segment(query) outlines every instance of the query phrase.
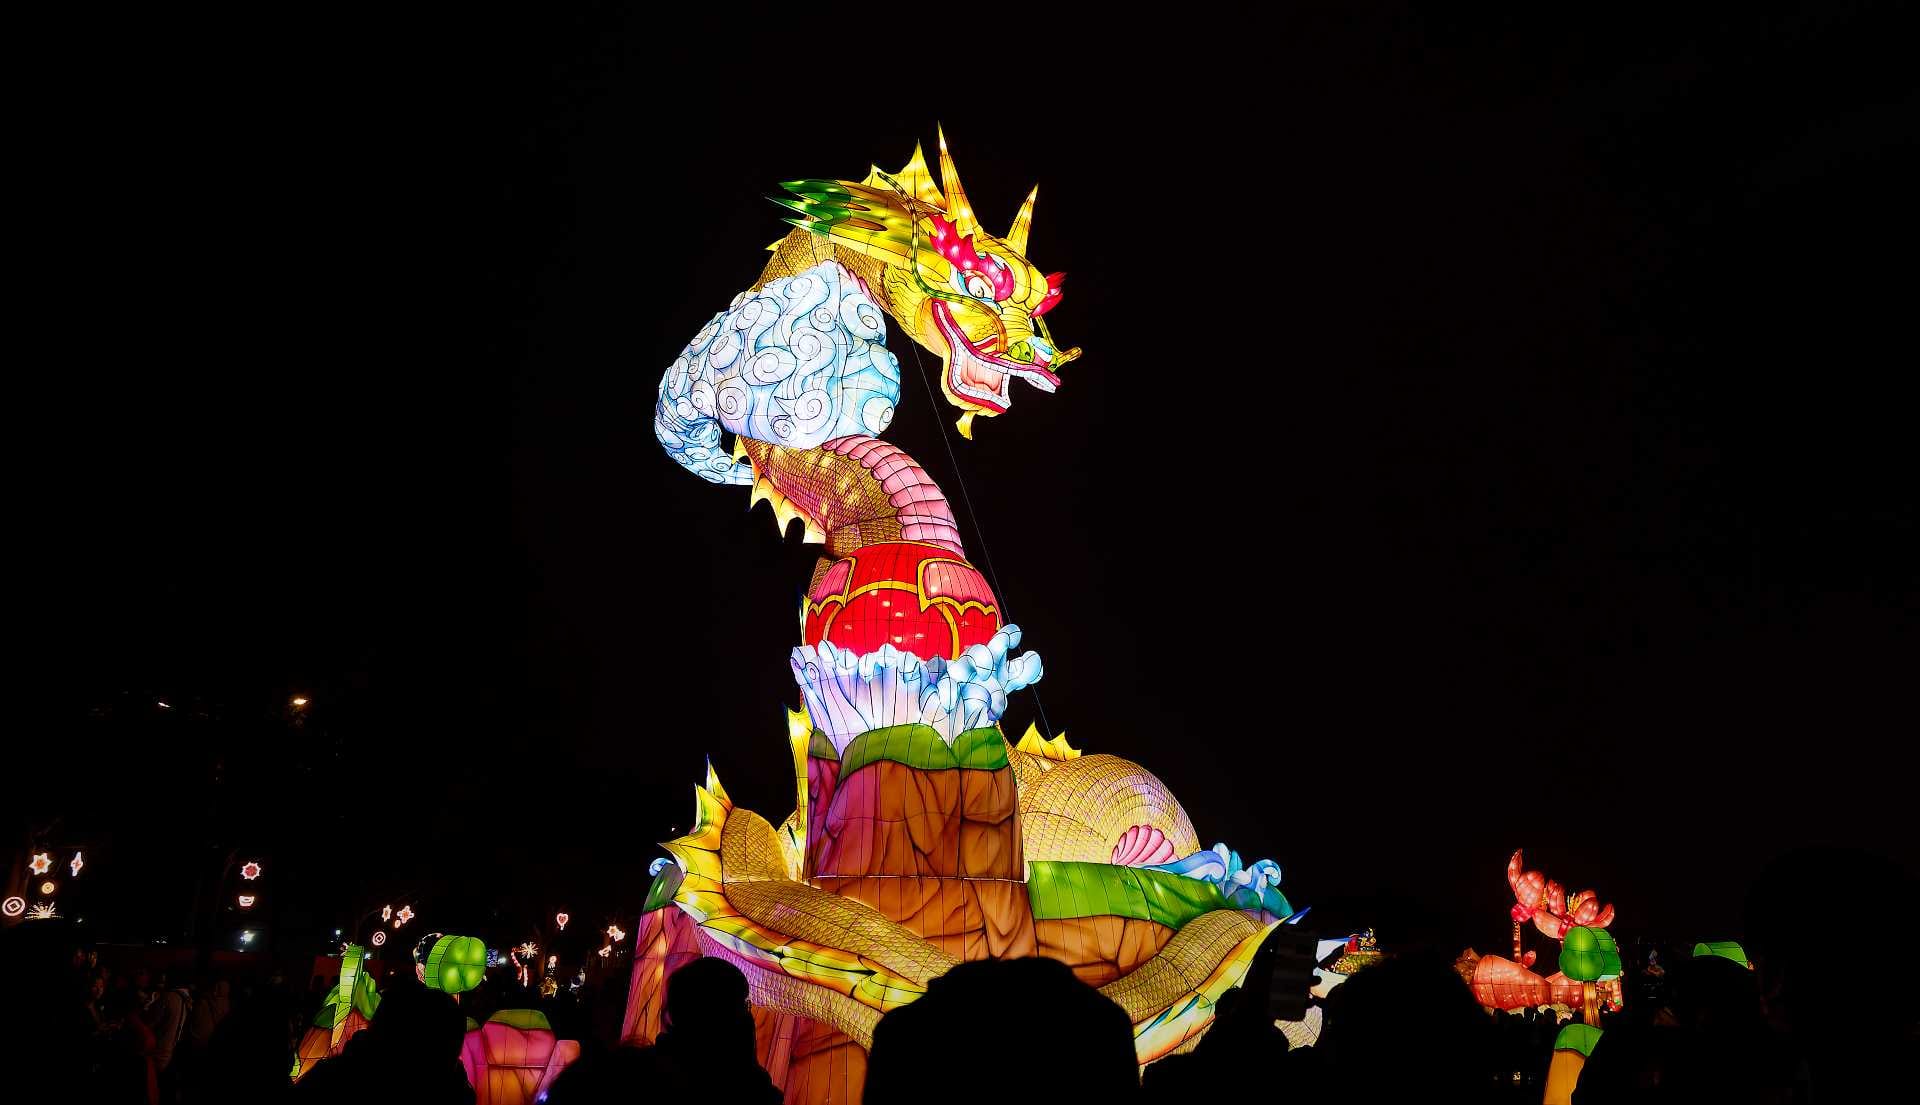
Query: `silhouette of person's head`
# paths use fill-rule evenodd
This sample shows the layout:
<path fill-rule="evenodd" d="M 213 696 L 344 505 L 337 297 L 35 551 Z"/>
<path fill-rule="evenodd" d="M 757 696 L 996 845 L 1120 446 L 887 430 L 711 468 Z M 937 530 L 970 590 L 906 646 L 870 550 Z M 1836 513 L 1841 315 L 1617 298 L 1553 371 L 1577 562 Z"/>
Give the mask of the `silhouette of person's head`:
<path fill-rule="evenodd" d="M 1745 903 L 1745 949 L 1754 966 L 1768 1021 L 1791 1036 L 1817 1095 L 1835 1100 L 1874 1094 L 1885 1079 L 1895 1076 L 1898 1057 L 1911 1047 L 1916 1030 L 1916 1008 L 1895 976 L 1854 962 L 1848 940 L 1835 940 L 1832 927 L 1815 919 L 1817 910 L 1865 907 L 1858 928 L 1912 918 L 1920 897 L 1914 874 L 1883 857 L 1852 848 L 1819 847 L 1788 853 L 1771 862 L 1750 890 Z"/>
<path fill-rule="evenodd" d="M 743 1022 L 751 1029 L 748 983 L 737 967 L 721 959 L 708 957 L 692 960 L 671 975 L 668 981 L 665 1008 L 665 1024 L 684 1035 L 736 1031 Z"/>
<path fill-rule="evenodd" d="M 1754 972 L 1731 960 L 1717 956 L 1703 956 L 1680 962 L 1671 974 L 1669 1007 L 1679 1025 L 1706 1031 L 1748 1031 L 1758 1026 L 1761 1020 L 1759 991 Z"/>
<path fill-rule="evenodd" d="M 1319 1045 L 1326 1049 L 1335 1082 L 1353 1092 L 1352 1100 L 1470 1100 L 1489 1091 L 1495 1028 L 1459 974 L 1443 959 L 1391 958 L 1357 972 L 1330 995 Z"/>
<path fill-rule="evenodd" d="M 458 1060 L 465 1033 L 465 1018 L 452 996 L 417 985 L 401 984 L 383 995 L 377 1014 L 367 1031 L 387 1055 L 428 1062 Z"/>
<path fill-rule="evenodd" d="M 1133 1100 L 1138 1094 L 1139 1077 L 1130 1019 L 1118 1005 L 1077 979 L 1066 965 L 1050 958 L 965 962 L 930 983 L 925 997 L 888 1013 L 875 1028 L 864 1094 L 867 1105 L 897 1105 L 901 1103 L 990 1102 L 1001 1105 L 1074 1100 L 1108 1102 Z"/>
<path fill-rule="evenodd" d="M 644 1062 L 664 1063 L 677 1069 L 683 1077 L 698 1080 L 705 1091 L 726 1102 L 778 1102 L 780 1094 L 758 1062 L 755 1028 L 746 978 L 737 967 L 720 958 L 705 957 L 689 961 L 668 978 L 664 1015 L 664 1027 L 656 1041 L 656 1054 Z"/>
<path fill-rule="evenodd" d="M 632 1105 L 654 1101 L 679 1103 L 711 1089 L 687 1076 L 655 1048 L 619 1047 L 606 1052 L 586 1055 L 569 1066 L 553 1084 L 546 1099 L 547 1105 L 597 1105 L 617 1103 Z"/>

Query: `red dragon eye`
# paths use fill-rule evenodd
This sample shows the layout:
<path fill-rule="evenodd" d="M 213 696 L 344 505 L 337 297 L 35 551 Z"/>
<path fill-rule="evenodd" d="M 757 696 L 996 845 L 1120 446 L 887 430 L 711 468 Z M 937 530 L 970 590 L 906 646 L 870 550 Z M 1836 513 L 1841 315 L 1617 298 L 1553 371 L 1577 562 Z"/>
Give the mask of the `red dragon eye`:
<path fill-rule="evenodd" d="M 1040 304 L 1032 312 L 1032 317 L 1039 317 L 1051 309 L 1059 302 L 1062 295 L 1062 286 L 1066 273 L 1055 273 L 1046 276 L 1048 291 Z"/>
<path fill-rule="evenodd" d="M 985 277 L 991 285 L 994 300 L 1005 300 L 1013 293 L 1013 277 L 1010 269 L 996 257 L 983 257 L 977 253 L 970 238 L 959 233 L 953 223 L 938 215 L 931 215 L 931 246 L 962 275 L 977 273 Z"/>

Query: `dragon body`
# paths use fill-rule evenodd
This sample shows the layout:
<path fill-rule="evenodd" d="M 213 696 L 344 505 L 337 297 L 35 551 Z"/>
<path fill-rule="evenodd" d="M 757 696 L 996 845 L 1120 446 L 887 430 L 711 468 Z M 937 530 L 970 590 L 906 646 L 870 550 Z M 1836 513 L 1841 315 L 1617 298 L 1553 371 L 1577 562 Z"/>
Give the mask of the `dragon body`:
<path fill-rule="evenodd" d="M 1203 850 L 1186 812 L 1153 774 L 1118 756 L 1088 755 L 1033 730 L 1010 742 L 999 727 L 1010 698 L 1044 674 L 967 554 L 951 504 L 913 458 L 881 439 L 901 399 L 901 364 L 886 347 L 888 322 L 939 360 L 942 389 L 969 438 L 976 419 L 1006 413 L 1015 378 L 1051 393 L 1078 350 L 1056 348 L 1043 318 L 1061 299 L 1062 276 L 1042 274 L 1025 256 L 1037 192 L 1030 193 L 1005 236 L 988 235 L 975 217 L 942 135 L 938 185 L 919 150 L 898 173 L 874 168 L 863 181 L 801 180 L 784 184 L 792 231 L 774 245 L 760 280 L 705 325 L 664 373 L 655 412 L 655 434 L 674 461 L 709 482 L 750 488 L 750 503 L 768 502 L 783 533 L 796 521 L 823 548 L 800 609 L 801 641 L 789 657 L 802 704 L 788 718 L 796 785 L 794 812 L 779 826 L 733 804 L 713 772 L 697 790 L 696 826 L 655 863 L 628 1006 L 627 1038 L 647 1042 L 659 1031 L 662 989 L 673 969 L 694 955 L 724 956 L 747 973 L 760 1029 L 761 1059 L 794 1101 L 856 1100 L 874 1024 L 959 961 L 1041 954 L 1064 960 L 1129 1013 L 1142 1064 L 1193 1045 L 1272 927 L 1293 915 L 1271 860 L 1248 865 L 1223 845 Z"/>

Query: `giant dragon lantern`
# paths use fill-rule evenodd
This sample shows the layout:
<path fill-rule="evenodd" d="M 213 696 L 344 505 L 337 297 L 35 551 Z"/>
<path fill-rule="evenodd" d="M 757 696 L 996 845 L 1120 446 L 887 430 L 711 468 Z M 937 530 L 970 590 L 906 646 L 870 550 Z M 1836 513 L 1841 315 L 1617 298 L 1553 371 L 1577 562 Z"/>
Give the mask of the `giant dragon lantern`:
<path fill-rule="evenodd" d="M 1056 346 L 1044 317 L 1061 302 L 1062 276 L 1045 274 L 1025 257 L 1037 192 L 1029 194 L 1004 236 L 990 235 L 976 218 L 942 135 L 938 184 L 918 148 L 905 168 L 852 181 L 798 180 L 784 184 L 792 231 L 773 245 L 761 279 L 705 325 L 664 373 L 655 414 L 655 434 L 673 460 L 710 483 L 737 485 L 770 504 L 783 533 L 794 520 L 824 549 L 806 589 L 790 668 L 800 693 L 787 730 L 796 779 L 795 810 L 778 825 L 733 804 L 712 771 L 697 790 L 694 830 L 666 844 L 645 902 L 625 1026 L 628 1040 L 649 1043 L 660 1028 L 665 981 L 675 968 L 701 954 L 728 959 L 749 978 L 763 1062 L 793 1102 L 857 1100 L 873 1028 L 883 1014 L 922 995 L 929 981 L 963 960 L 1040 955 L 1061 959 L 1129 1013 L 1141 1063 L 1192 1047 L 1270 929 L 1292 915 L 1271 860 L 1247 864 L 1223 844 L 1204 850 L 1185 811 L 1156 777 L 1136 764 L 1028 733 L 1011 743 L 999 728 L 1010 697 L 1041 678 L 1043 667 L 968 556 L 949 500 L 910 455 L 881 439 L 901 398 L 901 366 L 886 346 L 887 320 L 939 360 L 942 388 L 968 438 L 977 419 L 1006 413 L 1015 378 L 1052 393 L 1079 350 Z"/>

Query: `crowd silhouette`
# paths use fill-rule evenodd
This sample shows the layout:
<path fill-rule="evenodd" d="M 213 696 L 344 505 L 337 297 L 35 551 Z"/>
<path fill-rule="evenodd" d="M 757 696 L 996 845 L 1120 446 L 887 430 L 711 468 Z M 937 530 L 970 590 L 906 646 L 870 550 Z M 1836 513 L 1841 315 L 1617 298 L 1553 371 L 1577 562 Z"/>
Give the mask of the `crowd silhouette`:
<path fill-rule="evenodd" d="M 1120 1008 L 1053 959 L 966 962 L 933 981 L 922 999 L 885 1014 L 874 1031 L 863 1092 L 868 1105 L 1248 1101 L 1403 1102 L 1535 1102 L 1557 1024 L 1554 1016 L 1490 1014 L 1445 957 L 1412 953 L 1385 956 L 1327 994 L 1313 1046 L 1292 1048 L 1272 1016 L 1262 963 L 1219 1002 L 1212 1029 L 1192 1047 L 1138 1070 L 1131 1024 Z M 1818 922 L 1817 903 L 1869 899 L 1884 923 L 1903 923 L 1917 903 L 1912 874 L 1864 852 L 1826 848 L 1789 855 L 1770 866 L 1748 896 L 1744 945 L 1753 967 L 1716 956 L 1689 957 L 1651 971 L 1624 1010 L 1607 1018 L 1572 1094 L 1575 1105 L 1633 1102 L 1746 1102 L 1797 1105 L 1895 1100 L 1920 1049 L 1920 1023 L 1898 980 L 1900 949 L 1871 964 L 1855 957 L 1866 939 Z M 3 968 L 25 996 L 1 1004 L 7 1038 L 28 1061 L 8 1100 L 180 1105 L 241 1103 L 462 1105 L 476 1100 L 460 1058 L 468 1013 L 453 999 L 398 973 L 383 990 L 377 1017 L 336 1055 L 289 1085 L 291 1051 L 318 1003 L 275 979 L 266 984 L 134 970 L 116 976 L 64 946 L 53 927 L 25 925 L 6 932 Z M 618 1046 L 608 1033 L 583 1032 L 584 1053 L 550 1085 L 549 1105 L 689 1101 L 775 1105 L 783 1094 L 758 1063 L 747 979 L 725 959 L 699 958 L 669 978 L 661 1033 L 650 1047 Z"/>

